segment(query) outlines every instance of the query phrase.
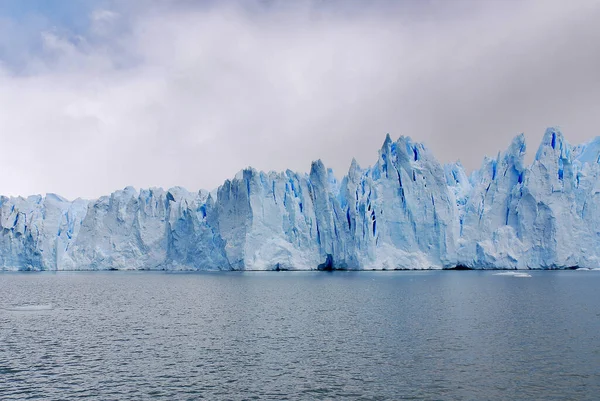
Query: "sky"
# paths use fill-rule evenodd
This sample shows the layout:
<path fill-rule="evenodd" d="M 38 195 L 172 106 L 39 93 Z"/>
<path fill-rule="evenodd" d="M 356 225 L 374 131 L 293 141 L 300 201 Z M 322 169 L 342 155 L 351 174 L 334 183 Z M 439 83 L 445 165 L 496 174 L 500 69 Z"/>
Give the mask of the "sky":
<path fill-rule="evenodd" d="M 132 184 L 135 188 L 183 186 L 190 190 L 213 189 L 248 165 L 263 171 L 309 171 L 312 160 L 321 159 L 342 178 L 354 156 L 363 167 L 373 164 L 387 132 L 395 139 L 403 134 L 427 145 L 442 163 L 460 160 L 469 172 L 479 167 L 484 156 L 506 149 L 514 135 L 525 132 L 530 156 L 534 153 L 547 126 L 560 126 L 570 143 L 582 143 L 600 134 L 600 0 L 406 0 L 402 1 L 316 0 L 145 1 L 87 0 L 0 0 L 0 194 L 11 196 L 55 192 L 69 198 L 95 198 Z"/>

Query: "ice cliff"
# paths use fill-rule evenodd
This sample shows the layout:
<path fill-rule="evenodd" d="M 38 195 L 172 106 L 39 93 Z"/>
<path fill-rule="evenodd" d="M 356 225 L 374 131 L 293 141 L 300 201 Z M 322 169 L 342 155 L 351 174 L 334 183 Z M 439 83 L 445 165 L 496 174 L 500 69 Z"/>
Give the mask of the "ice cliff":
<path fill-rule="evenodd" d="M 319 160 L 313 163 L 309 174 L 261 172 L 248 168 L 212 192 L 191 193 L 182 188 L 137 190 L 129 187 L 92 201 L 78 199 L 71 202 L 56 195 L 0 198 L 0 270 L 166 269 L 239 270 L 308 269 L 421 269 L 455 267 L 519 269 L 594 267 L 600 266 L 600 137 L 576 147 L 570 146 L 557 128 L 550 128 L 546 132 L 532 165 L 524 165 L 525 140 L 523 135 L 517 136 L 506 150 L 494 159 L 485 158 L 481 167 L 468 177 L 460 163 L 441 165 L 425 146 L 403 136 L 394 142 L 387 135 L 374 166 L 362 169 L 354 160 L 347 174 L 340 181 Z"/>

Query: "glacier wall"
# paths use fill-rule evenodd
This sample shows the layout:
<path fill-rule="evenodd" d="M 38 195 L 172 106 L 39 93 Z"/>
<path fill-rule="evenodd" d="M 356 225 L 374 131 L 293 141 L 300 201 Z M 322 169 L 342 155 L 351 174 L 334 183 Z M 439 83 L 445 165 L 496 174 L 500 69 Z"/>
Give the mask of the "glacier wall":
<path fill-rule="evenodd" d="M 506 269 L 544 269 L 578 267 L 599 267 L 600 260 L 600 136 L 584 145 L 570 146 L 558 129 L 549 127 L 531 165 L 524 164 L 525 140 L 523 135 L 517 136 L 506 150 L 494 159 L 485 158 L 480 169 L 468 176 L 460 163 L 441 165 L 425 146 L 403 136 L 394 142 L 387 135 L 374 166 L 364 169 L 353 160 L 347 175 L 340 180 L 319 161 L 313 162 L 309 174 L 260 172 L 250 168 L 242 171 L 214 191 L 189 192 L 182 188 L 136 190 L 130 187 L 92 201 L 78 199 L 71 202 L 56 195 L 0 198 L 0 270 L 172 269 L 179 270 L 383 269 L 423 269 L 461 266 L 473 268 Z"/>

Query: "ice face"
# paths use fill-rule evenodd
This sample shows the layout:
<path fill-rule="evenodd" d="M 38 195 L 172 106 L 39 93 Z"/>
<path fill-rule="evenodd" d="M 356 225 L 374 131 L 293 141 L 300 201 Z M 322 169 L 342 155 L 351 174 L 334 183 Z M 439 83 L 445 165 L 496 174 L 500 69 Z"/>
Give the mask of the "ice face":
<path fill-rule="evenodd" d="M 532 164 L 527 167 L 523 167 L 524 139 L 521 135 L 515 139 L 507 151 L 495 160 L 487 160 L 481 169 L 473 174 L 471 190 L 465 213 L 465 231 L 459 242 L 458 263 L 474 267 L 505 268 L 564 268 L 578 266 L 596 266 L 598 262 L 598 230 L 592 214 L 597 212 L 599 199 L 595 190 L 598 184 L 600 146 L 597 139 L 586 145 L 571 148 L 558 128 L 548 128 Z"/>
<path fill-rule="evenodd" d="M 35 270 L 44 268 L 55 269 L 58 261 L 62 259 L 74 238 L 79 234 L 80 228 L 87 211 L 87 201 L 79 199 L 70 202 L 59 196 L 49 193 L 45 197 L 37 196 L 10 198 L 0 197 L 0 227 L 2 231 L 0 238 L 0 266 L 5 269 Z"/>
<path fill-rule="evenodd" d="M 600 138 L 572 148 L 558 129 L 549 127 L 531 165 L 524 165 L 525 139 L 521 134 L 495 158 L 485 158 L 480 169 L 468 176 L 460 163 L 441 165 L 424 145 L 402 136 L 395 142 L 387 135 L 373 167 L 361 168 L 354 159 L 347 174 L 340 180 L 320 161 L 313 162 L 309 173 L 263 173 L 250 168 L 241 171 L 214 191 L 189 192 L 183 188 L 136 190 L 130 187 L 92 201 L 78 199 L 71 202 L 57 195 L 0 198 L 0 269 L 17 270 L 149 269 L 254 270 L 291 269 L 420 269 L 462 266 L 477 268 L 539 268 L 598 267 L 600 259 Z"/>

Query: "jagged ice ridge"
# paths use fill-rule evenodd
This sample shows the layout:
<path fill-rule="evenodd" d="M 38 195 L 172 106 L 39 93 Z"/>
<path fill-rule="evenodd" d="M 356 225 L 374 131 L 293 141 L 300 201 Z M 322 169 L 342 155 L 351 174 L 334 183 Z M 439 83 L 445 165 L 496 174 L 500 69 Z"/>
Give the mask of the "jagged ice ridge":
<path fill-rule="evenodd" d="M 242 171 L 213 192 L 191 193 L 182 188 L 136 190 L 130 187 L 92 201 L 78 199 L 71 202 L 57 195 L 0 198 L 0 270 L 175 269 L 180 270 L 367 269 L 428 269 L 460 266 L 485 269 L 540 269 L 599 266 L 600 257 L 600 137 L 580 146 L 570 146 L 558 129 L 549 127 L 531 165 L 524 165 L 525 140 L 522 134 L 514 138 L 509 148 L 495 159 L 485 158 L 481 168 L 468 176 L 460 163 L 441 165 L 425 146 L 403 136 L 394 142 L 387 136 L 374 166 L 363 169 L 353 160 L 347 175 L 339 181 L 319 160 L 313 163 L 309 174 L 260 172 L 250 168 Z"/>

